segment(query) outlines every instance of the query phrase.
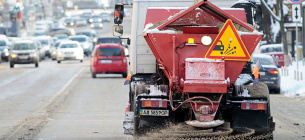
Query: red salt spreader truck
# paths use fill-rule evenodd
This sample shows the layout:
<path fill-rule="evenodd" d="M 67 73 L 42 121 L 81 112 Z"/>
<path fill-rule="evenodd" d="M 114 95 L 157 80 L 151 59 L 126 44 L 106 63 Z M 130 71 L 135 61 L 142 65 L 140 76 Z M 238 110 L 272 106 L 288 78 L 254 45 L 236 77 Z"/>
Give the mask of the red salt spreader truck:
<path fill-rule="evenodd" d="M 123 126 L 126 134 L 140 135 L 155 133 L 160 138 L 173 137 L 186 138 L 225 137 L 231 139 L 245 138 L 249 137 L 260 139 L 273 139 L 273 133 L 275 126 L 270 111 L 269 90 L 263 82 L 254 83 L 250 60 L 252 53 L 263 35 L 247 24 L 247 18 L 244 9 L 221 9 L 206 0 L 194 4 L 190 0 L 185 2 L 169 0 L 158 1 L 148 0 L 134 0 L 133 9 L 130 55 L 130 64 L 131 76 L 129 84 L 130 88 L 128 105 L 126 109 Z M 123 27 L 116 24 L 114 34 L 122 34 Z M 115 10 L 125 9 L 123 4 L 116 4 Z M 178 7 L 190 5 L 188 8 Z M 117 9 L 118 5 L 124 8 Z M 144 135 L 153 137 L 155 135 Z"/>

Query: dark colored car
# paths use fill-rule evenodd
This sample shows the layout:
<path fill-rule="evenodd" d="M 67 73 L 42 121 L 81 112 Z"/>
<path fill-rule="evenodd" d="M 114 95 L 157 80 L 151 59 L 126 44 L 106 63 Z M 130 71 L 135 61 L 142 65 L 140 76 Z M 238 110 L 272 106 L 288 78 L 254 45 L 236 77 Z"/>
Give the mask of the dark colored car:
<path fill-rule="evenodd" d="M 66 18 L 64 21 L 64 26 L 68 27 L 72 27 L 76 24 L 76 20 L 72 18 Z"/>
<path fill-rule="evenodd" d="M 50 36 L 53 36 L 61 34 L 65 34 L 69 36 L 71 35 L 71 31 L 67 28 L 52 28 L 49 33 Z"/>
<path fill-rule="evenodd" d="M 102 22 L 110 22 L 110 14 L 106 13 L 103 13 L 101 14 Z"/>
<path fill-rule="evenodd" d="M 260 48 L 259 53 L 262 54 L 266 54 L 272 56 L 276 64 L 280 67 L 281 67 L 285 65 L 284 62 L 284 58 L 283 45 L 281 44 L 270 44 L 268 45 L 262 45 Z M 289 62 L 291 65 L 292 61 L 291 56 L 289 54 Z"/>
<path fill-rule="evenodd" d="M 90 27 L 96 29 L 102 29 L 103 28 L 103 24 L 101 22 L 97 21 L 93 21 L 92 23 L 91 21 Z"/>
<path fill-rule="evenodd" d="M 1 52 L 0 56 L 1 58 L 0 59 L 3 60 L 7 60 L 8 62 L 9 54 L 9 47 L 8 43 L 4 40 L 0 40 L 0 54 Z"/>
<path fill-rule="evenodd" d="M 98 38 L 96 43 L 99 44 L 101 44 L 110 43 L 123 45 L 123 44 L 120 38 L 118 37 L 100 37 Z"/>
<path fill-rule="evenodd" d="M 58 38 L 58 40 L 67 39 L 69 36 L 66 34 L 59 34 L 54 36 Z"/>
<path fill-rule="evenodd" d="M 15 64 L 29 64 L 34 63 L 36 68 L 37 66 L 38 68 L 39 60 L 39 50 L 34 42 L 29 40 L 26 40 L 22 41 L 15 41 L 11 48 L 10 58 L 9 56 L 10 67 L 13 68 Z"/>
<path fill-rule="evenodd" d="M 93 40 L 96 36 L 96 32 L 93 30 L 90 30 L 86 31 L 80 31 L 76 32 L 76 35 L 84 35 L 92 39 Z"/>
<path fill-rule="evenodd" d="M 94 49 L 92 53 L 91 64 L 91 69 L 92 77 L 95 78 L 96 78 L 96 74 L 105 73 L 109 73 L 122 74 L 122 75 L 125 79 L 127 76 L 127 60 L 126 56 L 124 52 L 125 48 L 118 44 L 102 44 L 100 45 L 99 45 Z"/>
<path fill-rule="evenodd" d="M 258 62 L 262 65 L 263 69 L 259 69 L 260 78 L 259 81 L 261 81 L 265 83 L 270 91 L 274 91 L 276 93 L 280 93 L 281 78 L 279 73 L 279 69 L 278 68 L 274 62 L 273 58 L 269 55 L 261 54 L 253 54 L 251 61 L 253 62 L 253 68 L 257 61 L 258 60 L 260 61 Z"/>
<path fill-rule="evenodd" d="M 98 22 L 102 22 L 102 17 L 98 15 L 94 15 L 90 17 L 92 18 L 89 19 L 90 24 L 91 23 L 95 21 Z"/>

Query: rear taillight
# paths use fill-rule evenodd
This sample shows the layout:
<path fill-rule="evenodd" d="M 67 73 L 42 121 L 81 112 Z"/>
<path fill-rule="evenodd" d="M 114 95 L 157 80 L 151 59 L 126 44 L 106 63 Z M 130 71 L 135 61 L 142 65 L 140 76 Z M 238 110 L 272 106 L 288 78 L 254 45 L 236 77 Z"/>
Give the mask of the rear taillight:
<path fill-rule="evenodd" d="M 278 70 L 276 69 L 269 69 L 268 72 L 272 74 L 279 74 Z"/>
<path fill-rule="evenodd" d="M 167 101 L 163 100 L 142 100 L 142 107 L 151 107 L 162 108 L 166 108 L 167 106 Z"/>
<path fill-rule="evenodd" d="M 246 102 L 242 102 L 241 105 L 241 109 L 246 110 L 267 110 L 267 103 L 258 103 Z"/>

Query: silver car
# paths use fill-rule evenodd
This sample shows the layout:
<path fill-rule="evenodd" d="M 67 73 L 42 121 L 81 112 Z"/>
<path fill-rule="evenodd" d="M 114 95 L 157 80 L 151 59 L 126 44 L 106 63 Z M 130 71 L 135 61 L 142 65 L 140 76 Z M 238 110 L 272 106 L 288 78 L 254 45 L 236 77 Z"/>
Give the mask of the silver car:
<path fill-rule="evenodd" d="M 15 64 L 29 64 L 34 63 L 37 68 L 39 64 L 39 51 L 34 41 L 28 40 L 24 40 L 22 41 L 17 41 L 12 45 L 10 54 L 9 59 L 10 67 L 13 68 Z"/>

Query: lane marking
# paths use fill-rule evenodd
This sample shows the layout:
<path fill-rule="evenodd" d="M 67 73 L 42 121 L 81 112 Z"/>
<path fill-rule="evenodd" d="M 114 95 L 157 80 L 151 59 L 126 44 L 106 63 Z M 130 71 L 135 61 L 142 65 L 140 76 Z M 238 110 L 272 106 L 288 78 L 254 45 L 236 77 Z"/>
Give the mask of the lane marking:
<path fill-rule="evenodd" d="M 48 102 L 49 103 L 47 103 L 42 107 L 44 108 L 50 105 L 53 101 L 55 99 L 65 91 L 72 83 L 85 69 L 87 67 L 83 67 L 79 72 L 78 70 L 78 73 L 73 76 L 59 91 L 53 96 L 51 98 Z"/>

